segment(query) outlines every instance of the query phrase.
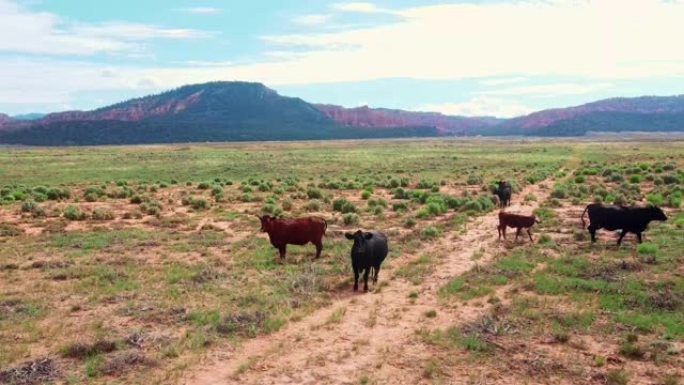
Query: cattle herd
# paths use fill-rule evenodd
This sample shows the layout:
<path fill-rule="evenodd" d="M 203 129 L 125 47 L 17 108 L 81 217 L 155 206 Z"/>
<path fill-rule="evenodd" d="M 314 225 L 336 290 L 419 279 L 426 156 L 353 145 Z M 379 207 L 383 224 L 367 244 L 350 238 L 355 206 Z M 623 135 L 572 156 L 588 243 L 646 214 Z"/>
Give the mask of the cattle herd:
<path fill-rule="evenodd" d="M 630 232 L 636 234 L 638 242 L 642 243 L 642 235 L 651 221 L 666 221 L 668 216 L 658 207 L 615 206 L 593 203 L 587 205 L 581 216 L 582 226 L 586 226 L 585 216 L 588 212 L 590 223 L 587 229 L 591 236 L 592 243 L 596 242 L 596 230 L 603 228 L 612 231 L 621 230 L 617 243 L 618 247 L 626 233 Z M 322 249 L 322 239 L 327 229 L 327 221 L 321 217 L 281 218 L 265 215 L 259 217 L 261 224 L 261 231 L 266 232 L 272 245 L 279 251 L 281 260 L 285 258 L 287 244 L 304 245 L 311 243 L 316 246 L 316 258 L 320 257 Z M 366 232 L 359 230 L 354 233 L 345 233 L 346 238 L 353 241 L 351 249 L 351 259 L 354 276 L 353 290 L 357 292 L 359 276 L 363 274 L 364 292 L 368 292 L 368 277 L 372 276 L 373 284 L 377 283 L 380 267 L 388 253 L 389 248 L 386 235 L 377 231 Z M 499 197 L 500 206 L 498 230 L 499 238 L 506 238 L 506 227 L 516 228 L 516 242 L 523 228 L 525 229 L 531 242 L 533 241 L 530 229 L 535 223 L 540 223 L 534 215 L 523 215 L 506 212 L 505 208 L 510 205 L 512 190 L 511 184 L 506 181 L 498 181 L 492 192 Z"/>

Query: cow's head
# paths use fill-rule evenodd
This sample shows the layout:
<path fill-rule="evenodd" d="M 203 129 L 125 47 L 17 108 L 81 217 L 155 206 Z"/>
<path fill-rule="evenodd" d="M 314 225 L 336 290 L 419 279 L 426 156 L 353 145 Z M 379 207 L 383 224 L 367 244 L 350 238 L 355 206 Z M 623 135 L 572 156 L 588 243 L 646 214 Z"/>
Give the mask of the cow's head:
<path fill-rule="evenodd" d="M 346 238 L 354 241 L 352 248 L 352 255 L 362 256 L 365 252 L 366 241 L 372 239 L 373 235 L 372 233 L 365 232 L 359 230 L 354 233 L 346 232 L 345 235 Z"/>
<path fill-rule="evenodd" d="M 502 191 L 507 185 L 508 187 L 508 182 L 504 180 L 500 180 L 493 183 L 495 184 L 490 188 L 492 189 L 492 193 L 497 194 Z"/>
<path fill-rule="evenodd" d="M 663 221 L 667 221 L 667 217 L 660 207 L 652 206 L 650 207 L 651 219 L 652 220 Z"/>
<path fill-rule="evenodd" d="M 268 215 L 263 215 L 265 216 L 257 217 L 259 218 L 261 223 L 261 227 L 260 231 L 263 232 L 267 232 L 269 231 L 271 227 L 271 223 L 275 218 Z"/>

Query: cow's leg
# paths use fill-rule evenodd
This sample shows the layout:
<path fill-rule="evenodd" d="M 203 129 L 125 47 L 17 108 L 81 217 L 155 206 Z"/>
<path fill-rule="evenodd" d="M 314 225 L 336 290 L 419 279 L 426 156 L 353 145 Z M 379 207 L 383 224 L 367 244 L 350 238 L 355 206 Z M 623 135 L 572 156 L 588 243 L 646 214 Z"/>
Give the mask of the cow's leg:
<path fill-rule="evenodd" d="M 620 234 L 619 238 L 617 242 L 617 245 L 620 246 L 622 241 L 622 240 L 626 234 L 627 232 L 626 230 L 622 230 Z"/>
<path fill-rule="evenodd" d="M 594 227 L 593 228 L 591 224 L 590 225 L 588 228 L 589 233 L 590 232 L 592 244 L 596 242 L 596 234 L 597 228 Z"/>
<path fill-rule="evenodd" d="M 358 289 L 359 271 L 360 270 L 355 267 L 353 268 L 354 272 L 354 283 L 353 290 L 355 293 Z"/>
<path fill-rule="evenodd" d="M 364 277 L 363 275 L 364 283 L 364 292 L 368 292 L 368 279 L 370 271 L 370 266 L 368 266 L 364 271 Z"/>
<path fill-rule="evenodd" d="M 530 228 L 527 228 L 526 230 L 528 234 L 530 241 L 531 242 L 533 242 L 532 236 L 531 235 Z"/>
<path fill-rule="evenodd" d="M 314 242 L 314 244 L 316 248 L 316 259 L 320 258 L 321 253 L 322 249 L 322 240 L 319 239 L 315 244 Z"/>
<path fill-rule="evenodd" d="M 515 241 L 517 242 L 517 240 L 520 234 L 522 228 L 520 227 L 518 227 L 516 233 Z"/>
<path fill-rule="evenodd" d="M 642 233 L 640 232 L 638 232 L 636 233 L 637 237 L 638 243 L 642 243 Z"/>
<path fill-rule="evenodd" d="M 503 236 L 504 242 L 506 239 L 506 230 L 507 226 L 503 225 L 501 227 L 501 231 Z"/>
<path fill-rule="evenodd" d="M 280 259 L 282 260 L 285 259 L 286 255 L 286 251 L 287 245 L 285 244 L 278 247 L 280 255 Z"/>
<path fill-rule="evenodd" d="M 374 271 L 373 282 L 375 284 L 377 284 L 378 280 L 379 271 L 380 269 L 380 265 L 378 265 L 374 267 Z"/>

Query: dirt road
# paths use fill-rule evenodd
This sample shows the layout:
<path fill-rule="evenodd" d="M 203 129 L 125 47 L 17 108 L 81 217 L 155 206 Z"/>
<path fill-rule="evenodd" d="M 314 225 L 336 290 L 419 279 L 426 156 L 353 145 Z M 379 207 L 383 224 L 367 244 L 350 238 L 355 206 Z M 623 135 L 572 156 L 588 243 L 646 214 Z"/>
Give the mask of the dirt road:
<path fill-rule="evenodd" d="M 433 258 L 434 269 L 416 285 L 402 278 L 391 279 L 391 273 L 385 270 L 381 280 L 389 283 L 374 293 L 353 295 L 334 301 L 330 306 L 320 309 L 298 322 L 294 322 L 276 333 L 247 341 L 235 350 L 220 349 L 213 352 L 203 365 L 192 370 L 181 382 L 188 385 L 249 384 L 358 384 L 366 376 L 369 382 L 377 384 L 423 383 L 423 365 L 432 355 L 424 344 L 417 343 L 416 330 L 420 328 L 442 328 L 472 320 L 484 312 L 484 308 L 461 305 L 439 306 L 438 289 L 452 279 L 469 270 L 476 264 L 483 264 L 495 257 L 503 247 L 496 239 L 497 210 L 468 223 L 466 233 L 445 235 L 417 255 L 393 261 L 393 268 L 426 254 Z M 543 189 L 538 185 L 530 185 L 516 196 L 518 201 L 531 192 L 537 197 L 537 202 L 515 203 L 508 211 L 530 212 L 549 195 L 550 189 Z M 427 311 L 439 309 L 434 317 L 425 316 Z M 454 382 L 459 377 L 459 373 L 449 373 Z M 412 291 L 418 294 L 414 299 L 408 297 Z"/>

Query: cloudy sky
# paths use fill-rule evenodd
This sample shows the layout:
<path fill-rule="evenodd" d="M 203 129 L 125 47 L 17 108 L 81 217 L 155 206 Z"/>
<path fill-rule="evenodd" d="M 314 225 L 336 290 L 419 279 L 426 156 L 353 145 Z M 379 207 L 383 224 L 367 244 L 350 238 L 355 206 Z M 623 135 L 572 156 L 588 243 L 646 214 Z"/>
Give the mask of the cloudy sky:
<path fill-rule="evenodd" d="M 314 102 L 437 111 L 451 114 L 513 116 L 544 108 L 567 106 L 613 96 L 664 95 L 684 94 L 684 0 L 482 0 L 439 1 L 425 0 L 377 0 L 369 3 L 319 0 L 176 0 L 0 0 L 0 112 L 15 114 L 80 109 L 89 109 L 187 84 L 216 80 L 245 80 L 262 82 L 283 94 Z"/>

